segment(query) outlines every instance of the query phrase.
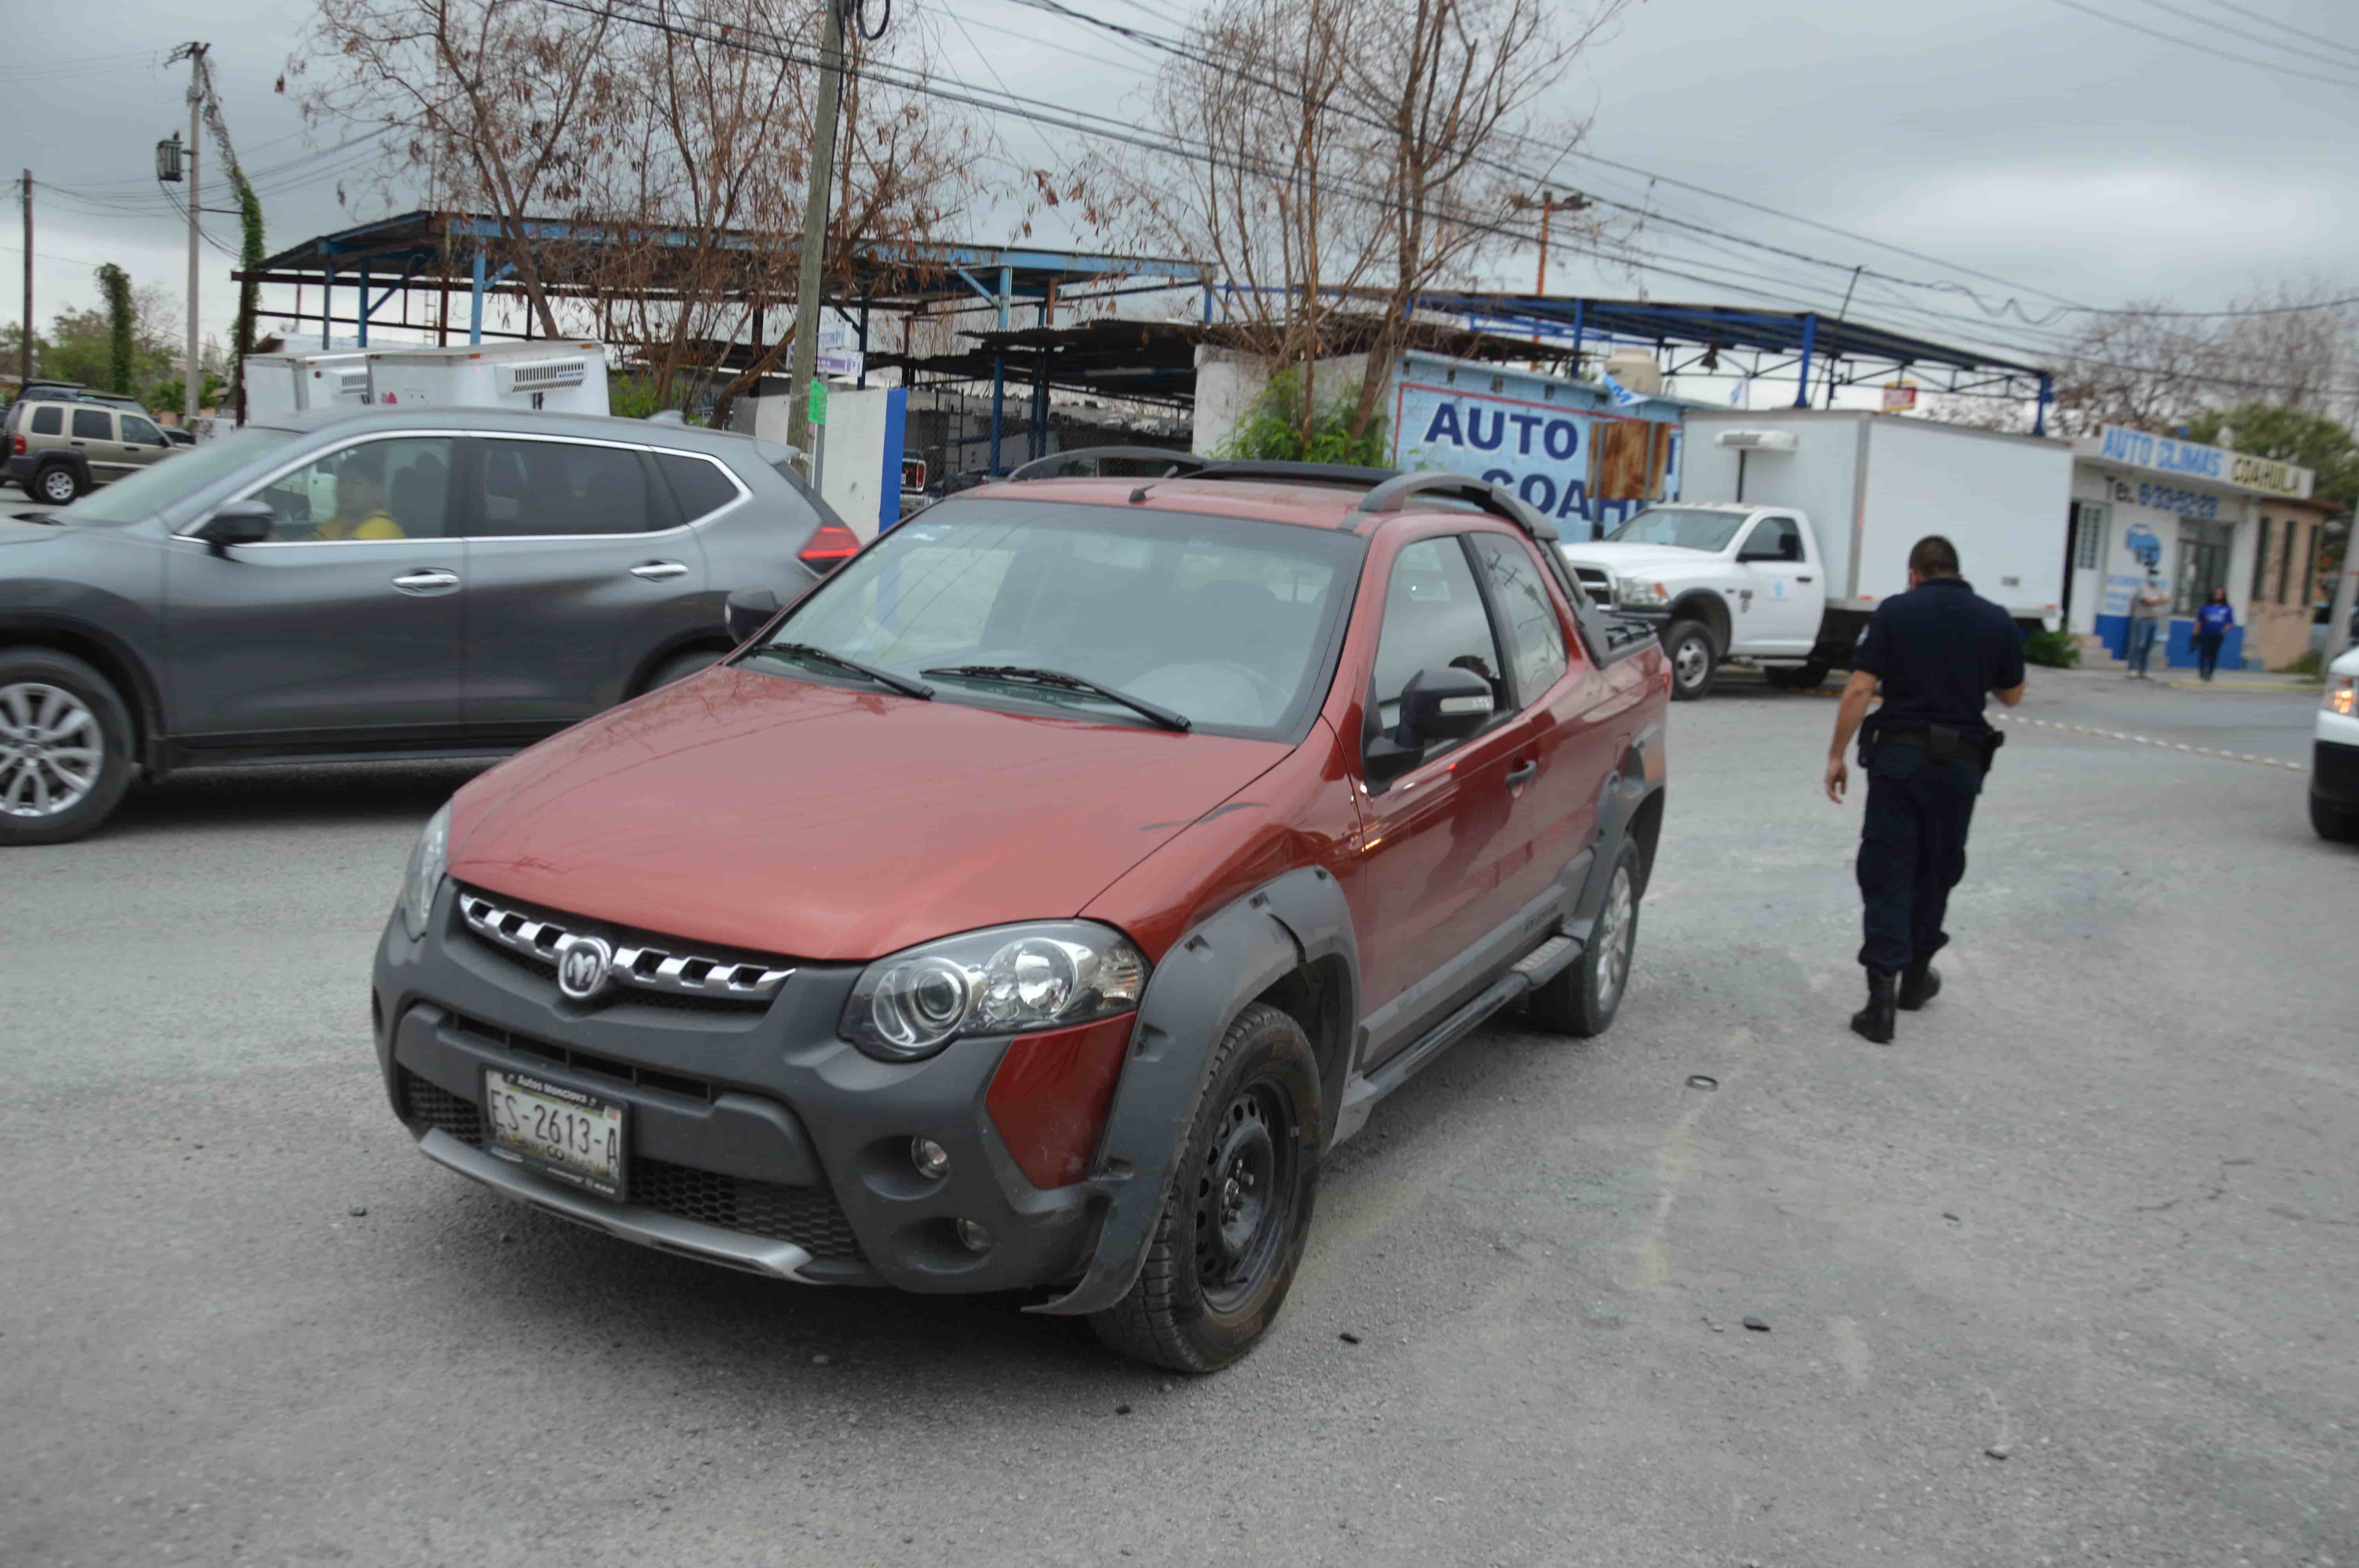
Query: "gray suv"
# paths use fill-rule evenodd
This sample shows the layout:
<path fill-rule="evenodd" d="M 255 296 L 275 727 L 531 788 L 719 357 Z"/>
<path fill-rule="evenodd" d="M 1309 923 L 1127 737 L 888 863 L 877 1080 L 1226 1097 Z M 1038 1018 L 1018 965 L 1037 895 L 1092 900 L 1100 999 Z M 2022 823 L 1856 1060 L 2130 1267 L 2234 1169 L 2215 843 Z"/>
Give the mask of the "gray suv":
<path fill-rule="evenodd" d="M 691 674 L 728 651 L 723 602 L 733 589 L 762 587 L 788 600 L 857 547 L 853 535 L 788 465 L 786 448 L 741 436 L 620 419 L 451 407 L 325 410 L 239 431 L 120 481 L 60 510 L 12 508 L 0 521 L 0 846 L 67 841 L 103 822 L 135 777 L 216 763 L 504 755 L 640 692 Z"/>

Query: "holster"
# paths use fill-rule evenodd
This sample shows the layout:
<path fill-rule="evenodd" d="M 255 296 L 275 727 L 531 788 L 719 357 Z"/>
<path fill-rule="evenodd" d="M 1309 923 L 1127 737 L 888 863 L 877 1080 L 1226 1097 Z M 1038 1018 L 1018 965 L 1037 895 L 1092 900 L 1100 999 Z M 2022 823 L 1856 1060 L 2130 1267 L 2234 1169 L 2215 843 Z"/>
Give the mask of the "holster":
<path fill-rule="evenodd" d="M 1981 771 L 1986 777 L 1992 768 L 1996 754 L 2006 742 L 2007 737 L 2002 732 L 1994 728 L 1988 730 L 1979 742 L 1978 759 Z"/>

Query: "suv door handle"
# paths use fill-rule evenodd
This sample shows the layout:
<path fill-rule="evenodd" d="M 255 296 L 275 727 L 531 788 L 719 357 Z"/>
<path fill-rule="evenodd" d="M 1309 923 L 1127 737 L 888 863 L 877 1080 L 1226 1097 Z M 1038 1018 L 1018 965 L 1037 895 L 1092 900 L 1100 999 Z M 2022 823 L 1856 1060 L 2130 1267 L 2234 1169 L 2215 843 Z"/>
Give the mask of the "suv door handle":
<path fill-rule="evenodd" d="M 461 580 L 456 574 L 446 569 L 431 568 L 399 576 L 392 579 L 394 586 L 405 592 L 415 594 L 428 594 L 439 592 L 458 587 Z"/>
<path fill-rule="evenodd" d="M 657 560 L 644 563 L 628 568 L 631 575 L 650 581 L 662 580 L 684 575 L 689 569 L 684 564 L 675 561 Z"/>
<path fill-rule="evenodd" d="M 1511 787 L 1524 784 L 1535 777 L 1539 770 L 1539 762 L 1536 758 L 1526 760 L 1510 770 L 1506 776 L 1505 782 Z"/>
<path fill-rule="evenodd" d="M 1795 580 L 1801 583 L 1807 583 L 1814 580 L 1811 574 L 1797 574 Z"/>

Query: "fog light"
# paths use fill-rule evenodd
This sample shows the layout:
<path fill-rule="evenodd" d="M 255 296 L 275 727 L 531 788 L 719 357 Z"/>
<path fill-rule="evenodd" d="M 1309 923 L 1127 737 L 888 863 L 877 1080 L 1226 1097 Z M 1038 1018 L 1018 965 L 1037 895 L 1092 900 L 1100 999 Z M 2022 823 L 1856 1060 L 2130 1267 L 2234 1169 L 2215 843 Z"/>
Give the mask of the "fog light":
<path fill-rule="evenodd" d="M 927 1180 L 938 1180 L 946 1173 L 950 1163 L 949 1151 L 934 1141 L 924 1137 L 914 1137 L 910 1143 L 910 1159 L 917 1172 Z"/>
<path fill-rule="evenodd" d="M 970 1250 L 978 1253 L 987 1251 L 994 1244 L 994 1238 L 984 1227 L 970 1219 L 959 1219 L 956 1227 L 960 1241 Z"/>

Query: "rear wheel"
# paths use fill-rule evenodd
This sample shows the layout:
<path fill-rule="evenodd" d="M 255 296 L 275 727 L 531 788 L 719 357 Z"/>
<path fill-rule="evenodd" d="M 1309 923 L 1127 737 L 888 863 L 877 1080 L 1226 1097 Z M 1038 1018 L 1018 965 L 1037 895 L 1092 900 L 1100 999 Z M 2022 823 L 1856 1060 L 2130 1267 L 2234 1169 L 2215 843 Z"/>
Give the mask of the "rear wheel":
<path fill-rule="evenodd" d="M 1139 1278 L 1121 1303 L 1090 1319 L 1106 1345 L 1136 1359 L 1191 1374 L 1214 1371 L 1245 1355 L 1270 1325 L 1288 1293 L 1305 1246 L 1316 1187 L 1321 1102 L 1315 1056 L 1299 1025 L 1287 1013 L 1258 1003 L 1247 1007 L 1227 1031 L 1209 1067 L 1208 1080 Z"/>
<path fill-rule="evenodd" d="M 2318 836 L 2330 841 L 2344 843 L 2359 842 L 2359 811 L 2327 801 L 2313 793 L 2310 797 L 2310 814 L 2313 827 Z"/>
<path fill-rule="evenodd" d="M 68 463 L 52 463 L 40 470 L 33 482 L 32 492 L 38 499 L 54 505 L 68 505 L 82 493 L 83 487 L 76 470 Z"/>
<path fill-rule="evenodd" d="M 717 651 L 701 650 L 674 655 L 657 667 L 645 689 L 650 691 L 687 678 L 718 663 L 725 654 Z"/>
<path fill-rule="evenodd" d="M 1710 629 L 1700 622 L 1686 621 L 1670 623 L 1660 639 L 1672 670 L 1672 697 L 1679 700 L 1697 700 L 1708 695 L 1713 686 L 1719 660 Z"/>
<path fill-rule="evenodd" d="M 1625 844 L 1616 860 L 1590 941 L 1579 959 L 1532 994 L 1530 1007 L 1535 1020 L 1552 1031 L 1587 1039 L 1604 1032 L 1612 1023 L 1626 988 L 1635 953 L 1643 874 L 1641 853 L 1635 843 Z"/>
<path fill-rule="evenodd" d="M 113 811 L 130 784 L 132 726 L 127 709 L 106 678 L 79 658 L 45 649 L 0 650 L 0 846 L 49 844 L 75 839 L 92 830 Z"/>

